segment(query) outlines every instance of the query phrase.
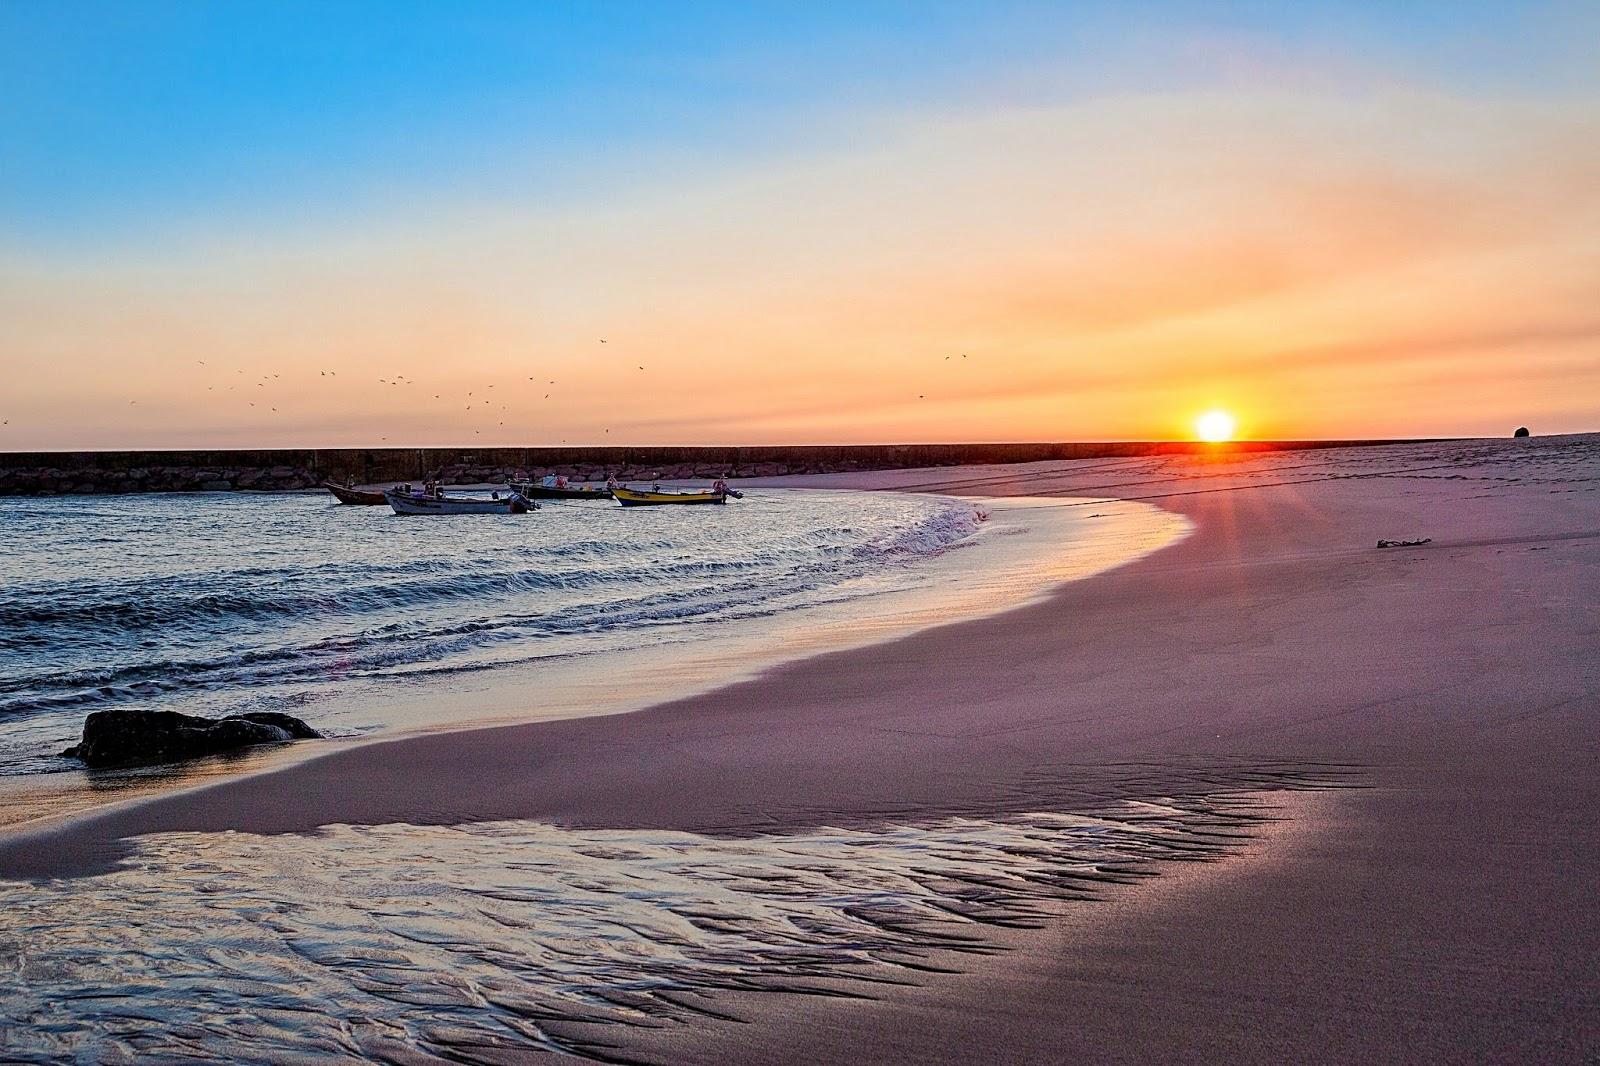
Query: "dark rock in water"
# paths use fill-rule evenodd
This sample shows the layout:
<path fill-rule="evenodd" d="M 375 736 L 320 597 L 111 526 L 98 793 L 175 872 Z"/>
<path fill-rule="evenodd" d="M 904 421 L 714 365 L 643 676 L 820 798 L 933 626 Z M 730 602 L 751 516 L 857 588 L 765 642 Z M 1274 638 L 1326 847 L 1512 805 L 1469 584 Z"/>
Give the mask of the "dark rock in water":
<path fill-rule="evenodd" d="M 263 744 L 274 744 L 322 736 L 303 721 L 288 715 L 269 712 L 254 712 L 217 720 L 168 711 L 117 709 L 94 712 L 86 719 L 80 744 L 61 753 L 65 757 L 75 757 L 91 767 L 130 766 L 167 762 Z"/>
<path fill-rule="evenodd" d="M 291 739 L 317 739 L 322 737 L 321 733 L 311 727 L 302 720 L 286 714 L 275 712 L 249 712 L 241 715 L 231 716 L 223 721 L 237 719 L 276 727 L 288 733 Z"/>
<path fill-rule="evenodd" d="M 1514 431 L 1513 438 L 1525 438 L 1530 436 L 1530 430 L 1526 427 L 1519 427 Z"/>

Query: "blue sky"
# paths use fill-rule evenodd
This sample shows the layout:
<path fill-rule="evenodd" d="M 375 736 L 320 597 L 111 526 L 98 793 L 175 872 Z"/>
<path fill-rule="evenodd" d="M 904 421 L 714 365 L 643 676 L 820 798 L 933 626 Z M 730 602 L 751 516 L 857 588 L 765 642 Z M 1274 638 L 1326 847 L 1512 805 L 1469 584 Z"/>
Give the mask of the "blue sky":
<path fill-rule="evenodd" d="M 1185 436 L 1204 409 L 1232 409 L 1249 437 L 1372 437 L 1595 429 L 1600 392 L 1600 4 L 810 3 L 0 2 L 0 448 L 1122 439 Z"/>
<path fill-rule="evenodd" d="M 1596 20 L 1581 7 L 1467 3 L 1342 5 L 1107 4 L 445 3 L 55 3 L 9 0 L 0 4 L 0 220 L 6 232 L 32 246 L 231 216 L 295 217 L 459 189 L 551 197 L 646 174 L 657 156 L 764 154 L 856 136 L 858 124 L 875 114 L 1003 101 L 1021 104 L 1284 73 L 1232 64 L 1234 51 L 1276 56 L 1289 70 L 1329 63 L 1357 80 L 1380 74 L 1444 83 L 1468 91 L 1562 93 L 1593 89 L 1575 47 Z"/>

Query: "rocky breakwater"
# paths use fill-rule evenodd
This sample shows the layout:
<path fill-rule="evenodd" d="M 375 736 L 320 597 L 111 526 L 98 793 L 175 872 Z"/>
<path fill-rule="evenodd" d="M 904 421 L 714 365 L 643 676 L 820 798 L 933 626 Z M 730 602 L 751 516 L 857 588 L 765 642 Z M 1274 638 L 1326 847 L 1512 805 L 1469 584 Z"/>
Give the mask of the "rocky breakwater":
<path fill-rule="evenodd" d="M 223 466 L 209 468 L 186 466 L 154 466 L 119 469 L 89 467 L 65 468 L 41 467 L 0 470 L 0 495 L 35 496 L 106 494 L 154 492 L 187 492 L 303 489 L 315 486 L 320 480 L 314 471 L 306 467 L 286 466 L 259 467 Z"/>
<path fill-rule="evenodd" d="M 296 717 L 274 712 L 253 712 L 215 720 L 176 712 L 133 709 L 114 709 L 95 712 L 86 718 L 80 743 L 61 752 L 62 757 L 77 759 L 92 768 L 141 766 L 221 753 L 264 744 L 279 744 L 295 740 L 318 738 L 323 735 Z"/>
<path fill-rule="evenodd" d="M 856 468 L 860 464 L 755 462 L 737 463 L 696 462 L 698 463 L 630 464 L 607 465 L 594 463 L 575 463 L 528 467 L 489 465 L 450 464 L 438 469 L 434 477 L 442 483 L 455 485 L 502 484 L 524 478 L 538 479 L 546 475 L 564 476 L 570 481 L 580 483 L 603 483 L 611 476 L 622 482 L 695 480 L 708 481 L 720 478 L 771 477 L 793 474 L 827 473 Z"/>

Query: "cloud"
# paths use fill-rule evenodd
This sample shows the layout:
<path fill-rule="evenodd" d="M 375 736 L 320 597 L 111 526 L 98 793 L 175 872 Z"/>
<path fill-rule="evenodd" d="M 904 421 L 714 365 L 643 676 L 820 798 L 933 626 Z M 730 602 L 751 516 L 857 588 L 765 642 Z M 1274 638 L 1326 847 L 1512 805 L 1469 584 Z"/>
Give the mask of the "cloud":
<path fill-rule="evenodd" d="M 376 443 L 373 432 L 414 443 L 620 439 L 666 442 L 1143 437 L 1185 433 L 1194 408 L 1225 402 L 1277 436 L 1500 431 L 1482 397 L 1512 388 L 1531 420 L 1543 409 L 1573 419 L 1572 388 L 1600 384 L 1592 311 L 1600 239 L 1600 111 L 1585 102 L 1465 98 L 1395 87 L 1349 94 L 1249 91 L 1150 94 L 883 120 L 836 151 L 669 172 L 626 193 L 554 210 L 531 202 L 419 203 L 408 213 L 292 232 L 231 220 L 200 236 L 76 255 L 0 254 L 0 333 L 29 446 L 185 445 L 246 438 L 281 444 Z M 282 373 L 283 425 L 217 403 L 216 390 L 233 370 Z M 513 396 L 503 419 L 453 401 L 493 383 Z M 523 387 L 529 376 L 561 382 L 554 403 Z M 376 384 L 396 372 L 423 383 L 412 390 Z M 1384 393 L 1426 377 L 1429 395 Z M 338 366 L 337 385 L 316 375 Z"/>

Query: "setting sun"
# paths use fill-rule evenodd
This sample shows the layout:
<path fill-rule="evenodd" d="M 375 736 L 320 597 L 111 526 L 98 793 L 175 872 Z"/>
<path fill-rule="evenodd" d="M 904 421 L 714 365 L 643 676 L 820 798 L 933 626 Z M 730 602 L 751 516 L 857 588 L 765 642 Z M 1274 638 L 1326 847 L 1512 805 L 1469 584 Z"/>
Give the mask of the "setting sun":
<path fill-rule="evenodd" d="M 1232 415 L 1225 411 L 1213 410 L 1201 415 L 1196 421 L 1196 431 L 1199 439 L 1209 442 L 1224 442 L 1232 440 L 1235 432 L 1236 421 Z"/>

